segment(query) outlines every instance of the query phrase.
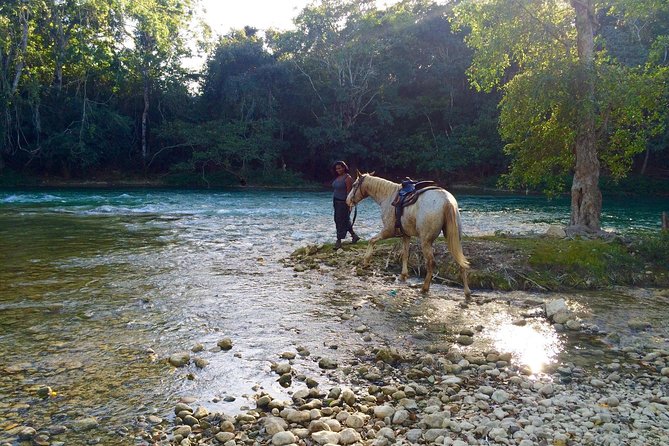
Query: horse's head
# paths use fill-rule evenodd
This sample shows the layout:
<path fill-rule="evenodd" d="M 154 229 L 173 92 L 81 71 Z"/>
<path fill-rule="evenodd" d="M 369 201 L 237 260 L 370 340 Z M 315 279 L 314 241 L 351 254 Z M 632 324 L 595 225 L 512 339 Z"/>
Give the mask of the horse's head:
<path fill-rule="evenodd" d="M 361 174 L 358 170 L 357 177 L 352 186 L 351 190 L 346 199 L 346 202 L 351 208 L 368 196 L 365 189 L 364 184 L 364 180 L 374 173 L 368 174 Z"/>

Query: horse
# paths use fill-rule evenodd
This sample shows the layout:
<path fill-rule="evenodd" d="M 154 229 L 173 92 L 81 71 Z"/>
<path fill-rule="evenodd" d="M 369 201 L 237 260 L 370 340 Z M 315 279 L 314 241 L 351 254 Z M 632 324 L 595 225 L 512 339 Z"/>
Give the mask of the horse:
<path fill-rule="evenodd" d="M 410 240 L 413 235 L 419 239 L 426 266 L 426 274 L 422 289 L 425 293 L 429 291 L 435 265 L 433 241 L 443 232 L 449 250 L 455 261 L 459 265 L 464 288 L 465 299 L 469 299 L 471 292 L 468 285 L 467 272 L 469 264 L 463 253 L 461 243 L 461 225 L 458 204 L 452 194 L 441 188 L 427 190 L 419 195 L 416 202 L 403 208 L 400 229 L 403 244 L 401 280 L 405 281 L 408 277 L 408 257 Z M 368 173 L 362 174 L 358 173 L 346 200 L 348 205 L 352 208 L 365 198 L 370 197 L 381 207 L 383 228 L 379 233 L 370 239 L 363 261 L 364 266 L 369 265 L 375 243 L 381 240 L 397 236 L 396 215 L 393 202 L 401 189 L 401 185 Z"/>

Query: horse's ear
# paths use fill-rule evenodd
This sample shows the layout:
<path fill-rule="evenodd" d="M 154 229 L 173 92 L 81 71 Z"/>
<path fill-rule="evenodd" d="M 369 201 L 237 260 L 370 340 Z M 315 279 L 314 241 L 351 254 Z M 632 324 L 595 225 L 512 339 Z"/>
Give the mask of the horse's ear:
<path fill-rule="evenodd" d="M 358 178 L 363 174 L 358 170 L 360 169 L 356 169 L 356 178 Z"/>
<path fill-rule="evenodd" d="M 373 176 L 375 173 L 375 171 L 373 171 L 368 174 L 371 176 Z"/>

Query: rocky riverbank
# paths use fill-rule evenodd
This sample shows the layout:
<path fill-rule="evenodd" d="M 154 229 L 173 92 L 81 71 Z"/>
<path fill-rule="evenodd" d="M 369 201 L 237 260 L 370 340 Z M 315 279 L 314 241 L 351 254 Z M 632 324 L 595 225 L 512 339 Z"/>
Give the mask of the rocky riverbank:
<path fill-rule="evenodd" d="M 613 359 L 603 360 L 587 370 L 572 363 L 557 364 L 539 373 L 515 362 L 511 354 L 492 350 L 483 351 L 466 347 L 475 331 L 462 329 L 452 344 L 410 349 L 371 345 L 356 352 L 354 358 L 343 365 L 324 357 L 315 359 L 303 348 L 278 354 L 273 368 L 279 382 L 289 390 L 290 398 L 276 399 L 257 388 L 253 407 L 244 407 L 240 413 L 210 413 L 205 403 L 186 399 L 175 405 L 173 420 L 147 419 L 146 424 L 154 423 L 141 438 L 148 444 L 175 445 L 349 445 L 429 444 L 466 446 L 471 445 L 630 445 L 634 446 L 669 444 L 669 351 L 642 347 L 620 348 Z M 576 318 L 561 299 L 545 302 L 542 314 L 559 330 L 598 332 L 598 327 Z M 309 369 L 304 363 L 318 362 L 320 375 L 308 376 L 299 371 Z M 645 330 L 650 327 L 640 321 L 629 321 L 630 329 Z M 326 387 L 318 384 L 325 378 L 340 383 Z"/>
<path fill-rule="evenodd" d="M 615 343 L 617 334 L 576 313 L 567 301 L 542 294 L 477 291 L 467 306 L 457 284 L 441 276 L 438 281 L 455 286 L 435 286 L 429 299 L 412 287 L 419 284 L 416 277 L 408 284 L 396 283 L 388 267 L 393 261 L 393 246 L 382 247 L 369 270 L 359 266 L 359 248 L 348 245 L 338 252 L 324 245 L 303 248 L 284 263 L 294 272 L 295 286 L 315 289 L 325 276 L 335 278 L 335 294 L 340 300 L 328 316 L 339 329 L 353 334 L 357 341 L 353 347 L 319 337 L 313 345 L 273 353 L 259 367 L 272 364 L 271 380 L 283 389 L 281 397 L 267 387 L 250 383 L 248 395 L 229 395 L 230 401 L 244 401 L 240 407 L 222 410 L 217 398 L 171 400 L 171 411 L 149 410 L 118 433 L 118 444 L 153 445 L 351 445 L 427 444 L 468 446 L 473 445 L 669 445 L 669 355 L 666 332 L 659 324 L 631 317 L 623 323 L 642 343 Z M 546 325 L 561 336 L 585 336 L 607 341 L 591 351 L 592 359 L 586 366 L 579 361 L 559 360 L 542 369 L 532 369 L 510 352 L 497 350 L 480 341 L 497 319 L 489 318 L 479 326 L 475 315 L 498 311 L 507 312 L 514 326 Z M 87 417 L 55 426 L 10 426 L 14 441 L 2 445 L 102 444 L 95 433 L 105 428 L 106 420 Z M 194 340 L 194 346 L 183 346 L 187 351 L 156 358 L 175 370 L 175 379 L 193 380 L 210 366 L 205 358 L 218 361 L 247 354 L 237 346 L 239 339 L 223 337 L 216 342 Z M 426 306 L 416 304 L 430 300 L 441 313 L 457 314 L 459 325 L 448 318 L 440 319 L 441 328 L 426 325 L 423 333 L 396 326 L 399 317 L 380 322 L 375 317 L 404 312 L 424 315 Z M 649 299 L 664 301 L 667 290 L 653 290 Z M 491 268 L 505 268 L 499 257 L 491 258 Z M 39 398 L 51 398 L 50 388 L 37 390 Z M 443 330 L 439 336 L 430 336 L 431 329 Z M 408 337 L 393 336 L 402 331 Z M 79 442 L 71 442 L 73 432 Z"/>
<path fill-rule="evenodd" d="M 273 368 L 281 385 L 287 388 L 290 398 L 278 399 L 257 388 L 253 403 L 238 413 L 209 413 L 204 402 L 185 400 L 175 406 L 173 419 L 154 425 L 143 438 L 150 443 L 169 445 L 335 445 L 431 444 L 464 446 L 473 445 L 633 445 L 669 444 L 669 351 L 645 343 L 613 349 L 613 355 L 604 355 L 589 368 L 571 363 L 556 363 L 538 373 L 517 361 L 511 353 L 480 348 L 473 340 L 478 335 L 476 329 L 463 329 L 453 335 L 450 342 L 399 348 L 374 342 L 375 336 L 363 326 L 357 329 L 369 344 L 355 352 L 354 358 L 340 364 L 326 357 L 312 358 L 303 349 L 278 354 Z M 371 267 L 366 269 L 359 265 L 360 250 L 349 245 L 345 250 L 333 251 L 327 246 L 307 247 L 295 253 L 286 263 L 298 273 L 328 274 L 350 269 L 360 280 L 394 275 L 387 266 L 397 259 L 396 249 L 391 244 L 380 248 Z M 544 289 L 531 278 L 525 255 L 519 248 L 509 255 L 503 245 L 481 241 L 469 241 L 469 252 L 474 265 L 481 265 L 523 288 Z M 545 318 L 558 332 L 587 333 L 592 336 L 615 338 L 617 333 L 606 333 L 590 321 L 578 318 L 560 298 L 541 303 L 538 312 L 531 309 L 538 302 L 527 302 L 524 318 L 513 323 L 523 326 L 528 318 Z M 640 332 L 653 329 L 646 321 L 633 319 L 626 322 L 630 330 Z M 301 371 L 314 369 L 304 365 L 318 361 L 321 375 L 309 376 Z M 436 280 L 452 284 L 457 276 L 454 270 L 453 281 L 443 275 Z M 414 255 L 414 272 L 420 273 L 419 256 Z M 512 277 L 508 270 L 517 265 L 521 273 Z"/>

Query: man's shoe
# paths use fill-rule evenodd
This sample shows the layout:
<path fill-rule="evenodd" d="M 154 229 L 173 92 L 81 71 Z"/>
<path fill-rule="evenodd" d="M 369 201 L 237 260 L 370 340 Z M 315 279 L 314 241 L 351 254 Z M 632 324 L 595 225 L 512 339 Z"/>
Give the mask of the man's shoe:
<path fill-rule="evenodd" d="M 360 239 L 360 238 L 357 234 L 353 234 L 352 238 L 352 242 L 353 244 L 357 243 Z"/>
<path fill-rule="evenodd" d="M 334 249 L 340 249 L 342 248 L 342 244 L 341 240 L 337 240 L 334 246 Z"/>

